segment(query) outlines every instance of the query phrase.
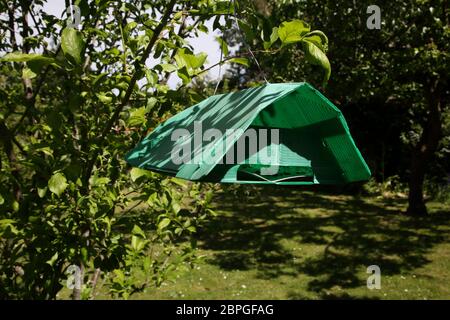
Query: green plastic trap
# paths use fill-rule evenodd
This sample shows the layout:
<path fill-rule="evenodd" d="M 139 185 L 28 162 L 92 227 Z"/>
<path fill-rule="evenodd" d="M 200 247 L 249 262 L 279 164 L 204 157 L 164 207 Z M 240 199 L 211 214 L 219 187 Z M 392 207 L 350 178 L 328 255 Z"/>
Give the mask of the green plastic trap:
<path fill-rule="evenodd" d="M 130 165 L 189 180 L 232 183 L 275 184 L 285 185 L 338 184 L 367 180 L 371 173 L 353 140 L 343 115 L 327 98 L 307 83 L 290 83 L 286 84 L 269 84 L 236 92 L 213 96 L 175 115 L 160 125 L 127 154 L 126 159 Z"/>

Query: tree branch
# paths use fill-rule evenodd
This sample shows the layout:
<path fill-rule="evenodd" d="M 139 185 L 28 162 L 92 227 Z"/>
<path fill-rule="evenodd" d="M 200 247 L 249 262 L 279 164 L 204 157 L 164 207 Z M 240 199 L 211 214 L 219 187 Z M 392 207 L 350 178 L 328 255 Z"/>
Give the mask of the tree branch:
<path fill-rule="evenodd" d="M 102 132 L 99 139 L 103 139 L 108 132 L 109 132 L 111 128 L 118 119 L 120 113 L 126 105 L 127 105 L 133 91 L 135 85 L 141 76 L 142 74 L 142 65 L 144 65 L 153 47 L 158 39 L 159 35 L 166 25 L 168 21 L 169 17 L 176 2 L 176 0 L 171 0 L 165 13 L 161 20 L 160 24 L 155 28 L 155 31 L 140 60 L 136 65 L 136 69 L 131 80 L 124 97 L 121 103 L 107 123 Z"/>
<path fill-rule="evenodd" d="M 8 26 L 10 31 L 11 43 L 13 51 L 17 51 L 18 50 L 16 38 L 15 33 L 15 25 L 14 10 L 15 12 L 14 1 L 13 4 L 11 8 L 9 6 L 8 9 L 8 18 L 9 16 Z"/>
<path fill-rule="evenodd" d="M 183 33 L 185 26 L 186 21 L 188 16 L 186 15 L 184 15 L 182 19 L 183 19 L 182 21 L 179 29 L 177 35 L 181 37 Z M 166 72 L 161 82 L 162 84 L 166 84 L 171 74 L 170 72 Z M 170 63 L 172 63 L 176 54 L 178 50 L 176 47 L 172 52 L 171 56 L 170 57 Z"/>
<path fill-rule="evenodd" d="M 92 173 L 93 168 L 102 145 L 103 145 L 106 136 L 118 119 L 120 114 L 129 101 L 133 92 L 135 85 L 142 75 L 142 67 L 147 59 L 155 44 L 158 39 L 160 34 L 167 24 L 177 0 L 171 0 L 166 11 L 162 17 L 158 26 L 156 27 L 151 39 L 144 51 L 139 61 L 135 65 L 135 71 L 130 81 L 129 85 L 122 101 L 106 124 L 99 137 L 99 148 L 96 150 L 87 164 L 83 184 L 84 191 L 86 193 L 88 181 Z"/>

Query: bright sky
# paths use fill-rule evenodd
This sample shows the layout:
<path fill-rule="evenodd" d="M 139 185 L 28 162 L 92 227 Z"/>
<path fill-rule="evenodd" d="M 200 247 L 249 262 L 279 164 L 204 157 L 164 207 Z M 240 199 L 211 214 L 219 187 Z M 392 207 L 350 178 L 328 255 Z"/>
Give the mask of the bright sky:
<path fill-rule="evenodd" d="M 219 45 L 215 39 L 215 37 L 219 35 L 217 31 L 206 34 L 201 32 L 198 38 L 190 38 L 189 41 L 192 45 L 195 53 L 204 52 L 208 54 L 208 58 L 205 67 L 215 64 L 220 61 L 220 49 Z M 60 0 L 48 0 L 44 5 L 44 10 L 48 13 L 60 18 L 62 14 L 65 10 L 65 2 Z M 176 74 L 172 74 L 171 78 L 169 80 L 168 85 L 174 89 L 180 81 Z M 219 68 L 218 66 L 210 70 L 208 74 L 210 78 L 214 79 L 218 78 Z M 210 20 L 207 24 L 208 28 L 211 30 L 212 23 Z M 222 75 L 225 68 L 227 67 L 223 66 L 222 69 Z"/>

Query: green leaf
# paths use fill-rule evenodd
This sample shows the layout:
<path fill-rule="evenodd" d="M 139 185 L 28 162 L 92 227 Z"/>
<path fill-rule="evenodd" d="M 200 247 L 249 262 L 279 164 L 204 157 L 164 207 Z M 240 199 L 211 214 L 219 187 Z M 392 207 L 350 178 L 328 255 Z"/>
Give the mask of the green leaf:
<path fill-rule="evenodd" d="M 14 200 L 12 203 L 12 208 L 14 212 L 18 212 L 20 208 L 20 205 L 18 201 Z"/>
<path fill-rule="evenodd" d="M 118 269 L 114 269 L 113 271 L 116 277 L 112 280 L 117 283 L 118 283 L 123 286 L 124 284 L 125 279 L 125 275 L 122 270 Z"/>
<path fill-rule="evenodd" d="M 134 235 L 132 237 L 132 248 L 136 251 L 140 251 L 144 249 L 146 244 L 148 241 L 145 240 Z"/>
<path fill-rule="evenodd" d="M 53 175 L 48 182 L 48 186 L 50 191 L 55 194 L 59 196 L 61 195 L 68 186 L 67 181 L 65 177 L 62 173 L 59 172 L 54 174 Z"/>
<path fill-rule="evenodd" d="M 107 79 L 108 74 L 104 72 L 103 73 L 99 73 L 101 74 L 95 76 L 92 82 L 93 87 L 94 86 L 97 86 L 102 83 Z"/>
<path fill-rule="evenodd" d="M 233 58 L 229 60 L 227 60 L 231 63 L 235 63 L 243 65 L 247 67 L 249 67 L 249 62 L 247 58 Z"/>
<path fill-rule="evenodd" d="M 1 227 L 6 226 L 12 225 L 12 224 L 16 223 L 16 221 L 12 219 L 1 219 L 0 221 L 0 225 Z"/>
<path fill-rule="evenodd" d="M 146 107 L 141 107 L 132 111 L 128 120 L 128 125 L 132 127 L 136 126 L 140 126 L 146 122 L 146 116 L 145 116 L 147 112 Z"/>
<path fill-rule="evenodd" d="M 277 41 L 279 37 L 278 34 L 278 27 L 274 27 L 272 30 L 272 32 L 270 36 L 270 41 L 271 45 Z"/>
<path fill-rule="evenodd" d="M 46 57 L 40 54 L 36 54 L 34 53 L 28 54 L 17 52 L 12 52 L 14 53 L 9 53 L 2 57 L 0 60 L 10 62 L 36 62 L 45 65 L 49 64 L 56 63 L 56 60 L 54 58 Z"/>
<path fill-rule="evenodd" d="M 173 72 L 177 70 L 177 67 L 175 65 L 171 64 L 161 64 L 162 70 L 165 72 L 169 72 L 167 73 Z"/>
<path fill-rule="evenodd" d="M 97 175 L 93 175 L 89 180 L 90 185 L 94 187 L 104 186 L 110 182 L 110 179 L 107 177 L 98 177 Z"/>
<path fill-rule="evenodd" d="M 175 13 L 173 17 L 173 20 L 179 20 L 183 15 L 183 11 L 179 11 Z"/>
<path fill-rule="evenodd" d="M 218 213 L 215 211 L 211 209 L 206 209 L 207 212 L 213 216 L 218 216 Z"/>
<path fill-rule="evenodd" d="M 307 60 L 308 61 L 312 64 L 321 66 L 324 69 L 325 73 L 323 81 L 323 84 L 327 84 L 325 83 L 329 80 L 331 73 L 331 66 L 329 61 L 325 53 L 316 45 L 312 42 L 308 41 L 302 41 L 303 44 L 305 52 L 305 56 Z"/>
<path fill-rule="evenodd" d="M 170 90 L 170 87 L 166 84 L 160 85 L 162 84 L 156 84 L 155 86 L 156 90 L 160 93 L 165 94 Z"/>
<path fill-rule="evenodd" d="M 22 73 L 22 78 L 25 79 L 32 79 L 36 77 L 38 75 L 29 68 L 23 68 Z"/>
<path fill-rule="evenodd" d="M 169 218 L 165 218 L 163 219 L 159 222 L 158 227 L 159 230 L 163 230 L 165 228 L 170 224 L 171 220 Z"/>
<path fill-rule="evenodd" d="M 173 177 L 175 178 L 171 178 L 170 181 L 175 184 L 179 186 L 184 188 L 184 187 L 188 186 L 187 185 L 186 181 L 179 178 Z"/>
<path fill-rule="evenodd" d="M 179 69 L 185 67 L 189 70 L 194 70 L 199 68 L 202 67 L 206 60 L 207 56 L 207 54 L 202 52 L 196 55 L 195 55 L 191 53 L 187 50 L 183 48 L 178 50 L 176 56 L 175 54 L 175 59 L 177 63 Z"/>
<path fill-rule="evenodd" d="M 303 36 L 302 40 L 305 41 L 311 42 L 318 47 L 325 53 L 327 52 L 328 48 L 328 40 L 327 36 L 321 31 L 319 30 L 315 30 Z"/>
<path fill-rule="evenodd" d="M 144 232 L 138 225 L 134 225 L 132 230 L 132 234 L 135 235 L 142 236 L 140 237 L 144 238 L 146 237 Z"/>
<path fill-rule="evenodd" d="M 0 205 L 4 204 L 5 201 L 2 195 L 0 195 Z"/>
<path fill-rule="evenodd" d="M 284 45 L 301 41 L 303 35 L 310 31 L 310 26 L 303 21 L 299 20 L 294 20 L 289 22 L 283 22 L 279 27 L 277 31 L 278 36 L 283 44 Z"/>
<path fill-rule="evenodd" d="M 101 102 L 105 104 L 108 104 L 112 102 L 113 98 L 109 96 L 108 97 L 105 93 L 101 92 L 99 93 L 96 94 L 96 95 Z"/>
<path fill-rule="evenodd" d="M 39 197 L 42 198 L 44 197 L 47 191 L 47 187 L 43 187 L 45 188 L 37 188 L 38 194 Z"/>
<path fill-rule="evenodd" d="M 190 82 L 191 78 L 191 77 L 186 67 L 187 66 L 184 66 L 178 70 L 177 74 L 182 80 L 184 85 Z"/>
<path fill-rule="evenodd" d="M 151 269 L 152 264 L 152 260 L 151 258 L 147 256 L 148 257 L 143 258 L 143 262 L 142 264 L 143 270 L 145 274 L 149 274 Z"/>
<path fill-rule="evenodd" d="M 53 157 L 53 150 L 48 146 L 41 146 L 43 147 L 38 147 L 32 150 L 35 152 L 41 152 L 48 156 Z"/>
<path fill-rule="evenodd" d="M 15 62 L 26 62 L 28 67 L 23 70 L 22 77 L 31 79 L 34 78 L 37 73 L 40 72 L 43 67 L 48 65 L 52 65 L 56 67 L 60 67 L 58 63 L 54 58 L 46 57 L 40 54 L 30 53 L 32 54 L 27 54 L 19 52 L 14 52 L 12 53 L 7 53 L 4 57 L 0 58 L 0 61 Z"/>
<path fill-rule="evenodd" d="M 137 250 L 139 238 L 137 236 L 133 235 L 132 234 L 131 241 L 131 247 L 135 250 Z"/>
<path fill-rule="evenodd" d="M 56 261 L 58 257 L 58 252 L 56 252 L 50 259 L 45 262 L 51 266 L 53 266 Z"/>
<path fill-rule="evenodd" d="M 224 39 L 220 37 L 216 37 L 216 39 L 218 42 L 221 48 L 222 53 L 224 57 L 228 56 L 229 51 L 227 43 L 223 40 Z"/>
<path fill-rule="evenodd" d="M 212 3 L 213 10 L 212 14 L 216 15 L 225 14 L 232 14 L 234 11 L 234 3 L 231 1 L 226 1 L 211 1 Z"/>
<path fill-rule="evenodd" d="M 134 182 L 139 179 L 139 178 L 144 176 L 147 177 L 151 177 L 152 175 L 152 173 L 150 171 L 135 167 L 133 167 L 130 172 L 130 175 L 133 182 Z"/>
<path fill-rule="evenodd" d="M 82 63 L 82 54 L 85 44 L 82 35 L 82 33 L 77 30 L 73 28 L 65 28 L 62 33 L 61 38 L 61 47 L 64 53 L 68 58 L 74 62 L 79 65 Z"/>
<path fill-rule="evenodd" d="M 209 32 L 209 31 L 208 27 L 203 24 L 200 23 L 198 26 L 198 30 L 204 33 L 208 34 Z"/>
<path fill-rule="evenodd" d="M 273 29 L 272 27 L 272 31 L 270 36 L 269 41 L 264 41 L 263 44 L 265 50 L 269 49 L 278 39 L 278 27 L 274 27 Z"/>
<path fill-rule="evenodd" d="M 129 23 L 128 23 L 123 30 L 124 35 L 127 36 L 136 28 L 137 25 L 138 27 L 138 23 L 134 21 L 133 21 Z"/>
<path fill-rule="evenodd" d="M 179 203 L 174 202 L 173 204 L 172 202 L 172 209 L 175 214 L 177 214 L 181 209 L 181 207 Z"/>
<path fill-rule="evenodd" d="M 146 111 L 148 112 L 152 110 L 158 101 L 155 97 L 151 97 L 147 100 Z"/>
<path fill-rule="evenodd" d="M 146 78 L 148 83 L 148 85 L 152 87 L 156 85 L 158 81 L 158 76 L 154 71 L 147 69 L 145 71 Z"/>
<path fill-rule="evenodd" d="M 1 219 L 0 222 L 0 236 L 3 235 L 8 229 L 12 234 L 16 234 L 15 235 L 19 233 L 19 231 L 14 225 L 16 222 L 14 220 L 10 219 Z"/>
<path fill-rule="evenodd" d="M 87 263 L 88 259 L 88 251 L 84 246 L 82 249 L 81 247 L 80 254 L 81 252 L 82 261 L 85 263 Z"/>

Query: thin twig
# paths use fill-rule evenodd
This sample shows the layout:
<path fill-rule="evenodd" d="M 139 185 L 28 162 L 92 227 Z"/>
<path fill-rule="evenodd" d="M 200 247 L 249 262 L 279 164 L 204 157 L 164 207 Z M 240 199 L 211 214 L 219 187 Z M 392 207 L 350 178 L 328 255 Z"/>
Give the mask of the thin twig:
<path fill-rule="evenodd" d="M 121 103 L 116 109 L 111 117 L 107 122 L 99 137 L 99 146 L 103 145 L 106 136 L 118 119 L 121 112 L 128 103 L 131 96 L 134 90 L 134 86 L 142 75 L 142 65 L 145 65 L 145 62 L 158 39 L 160 34 L 167 24 L 171 13 L 176 3 L 176 0 L 171 0 L 163 16 L 159 25 L 155 29 L 155 31 L 141 58 L 136 65 L 136 69 L 131 79 L 127 90 Z M 86 168 L 83 185 L 88 186 L 88 180 L 92 173 L 93 167 L 96 161 L 101 148 L 97 148 L 91 158 L 88 162 Z M 84 192 L 88 192 L 85 186 Z"/>

